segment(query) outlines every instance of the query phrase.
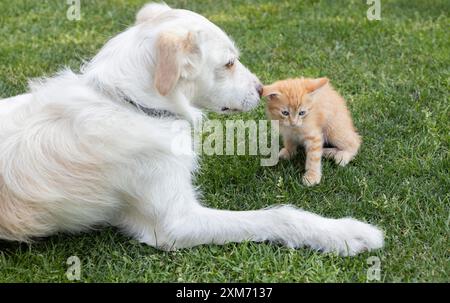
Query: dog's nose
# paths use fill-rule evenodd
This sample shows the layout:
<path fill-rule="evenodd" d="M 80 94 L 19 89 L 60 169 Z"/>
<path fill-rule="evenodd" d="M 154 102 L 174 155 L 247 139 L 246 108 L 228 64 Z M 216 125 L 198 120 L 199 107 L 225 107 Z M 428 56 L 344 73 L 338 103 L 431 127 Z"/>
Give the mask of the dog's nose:
<path fill-rule="evenodd" d="M 256 89 L 258 93 L 260 98 L 262 97 L 263 93 L 263 86 L 260 82 L 258 85 L 257 83 Z"/>

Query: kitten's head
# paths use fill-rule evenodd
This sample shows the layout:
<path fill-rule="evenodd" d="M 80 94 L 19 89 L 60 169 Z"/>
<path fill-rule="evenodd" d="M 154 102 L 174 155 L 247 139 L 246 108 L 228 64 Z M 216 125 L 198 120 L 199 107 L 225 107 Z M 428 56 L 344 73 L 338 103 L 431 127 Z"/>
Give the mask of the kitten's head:
<path fill-rule="evenodd" d="M 311 79 L 305 78 L 301 78 L 297 79 L 291 79 L 275 82 L 276 83 L 264 87 L 263 96 L 268 98 L 267 107 L 268 114 L 271 119 L 280 121 L 280 126 L 291 127 L 298 127 L 302 126 L 304 118 L 308 116 L 311 112 L 314 104 L 313 95 L 316 91 L 328 83 L 328 79 L 326 78 Z"/>

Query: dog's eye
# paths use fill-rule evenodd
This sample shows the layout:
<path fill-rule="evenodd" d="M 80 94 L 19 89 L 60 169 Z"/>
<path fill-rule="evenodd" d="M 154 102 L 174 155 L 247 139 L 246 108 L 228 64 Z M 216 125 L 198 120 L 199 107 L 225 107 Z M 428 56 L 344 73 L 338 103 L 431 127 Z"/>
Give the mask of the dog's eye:
<path fill-rule="evenodd" d="M 235 60 L 231 60 L 224 66 L 228 69 L 231 69 L 235 64 Z"/>
<path fill-rule="evenodd" d="M 306 111 L 300 111 L 299 114 L 300 116 L 304 116 L 306 113 Z"/>
<path fill-rule="evenodd" d="M 282 111 L 282 114 L 285 116 L 289 116 L 289 111 Z"/>

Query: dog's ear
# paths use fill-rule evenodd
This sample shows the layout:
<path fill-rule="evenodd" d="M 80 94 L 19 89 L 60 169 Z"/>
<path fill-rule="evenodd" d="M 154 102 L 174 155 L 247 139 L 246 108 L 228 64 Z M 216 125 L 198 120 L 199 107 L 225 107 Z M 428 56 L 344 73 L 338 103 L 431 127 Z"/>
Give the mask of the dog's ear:
<path fill-rule="evenodd" d="M 202 37 L 202 33 L 199 29 L 198 31 L 190 31 L 182 42 L 181 72 L 181 78 L 192 79 L 199 75 L 203 57 L 201 45 Z"/>
<path fill-rule="evenodd" d="M 313 93 L 324 86 L 329 82 L 329 79 L 324 77 L 325 78 L 309 79 L 305 79 L 304 86 L 305 84 L 305 88 L 308 93 Z"/>
<path fill-rule="evenodd" d="M 164 3 L 149 3 L 139 10 L 139 11 L 136 16 L 136 24 L 138 24 L 146 22 L 153 20 L 164 13 L 171 10 L 169 6 Z"/>
<path fill-rule="evenodd" d="M 167 32 L 160 35 L 156 43 L 156 47 L 157 59 L 154 79 L 156 88 L 161 95 L 164 96 L 168 95 L 175 87 L 180 78 L 180 77 L 189 79 L 196 76 L 199 72 L 198 68 L 201 60 L 201 50 L 199 46 L 199 38 L 200 34 L 197 32 L 190 32 L 182 38 L 176 34 Z"/>
<path fill-rule="evenodd" d="M 280 95 L 281 97 L 281 93 L 276 85 L 267 85 L 269 86 L 264 86 L 263 89 L 262 97 L 267 97 L 271 100 L 278 98 Z"/>
<path fill-rule="evenodd" d="M 181 42 L 179 37 L 171 33 L 163 33 L 158 39 L 156 43 L 156 48 L 157 58 L 155 74 L 155 85 L 158 91 L 161 95 L 166 96 L 174 87 L 178 81 L 181 74 L 180 61 L 179 57 L 180 57 Z"/>

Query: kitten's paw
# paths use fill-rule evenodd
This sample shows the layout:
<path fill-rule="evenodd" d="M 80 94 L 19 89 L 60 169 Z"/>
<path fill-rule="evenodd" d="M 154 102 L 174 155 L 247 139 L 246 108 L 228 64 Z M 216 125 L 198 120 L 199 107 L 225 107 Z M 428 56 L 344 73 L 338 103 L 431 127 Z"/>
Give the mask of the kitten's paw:
<path fill-rule="evenodd" d="M 289 160 L 290 159 L 292 155 L 291 154 L 286 148 L 282 148 L 279 153 L 279 159 L 285 160 Z"/>
<path fill-rule="evenodd" d="M 355 154 L 347 151 L 338 151 L 334 156 L 335 163 L 343 167 L 345 166 L 354 158 Z"/>
<path fill-rule="evenodd" d="M 319 184 L 321 180 L 321 174 L 317 172 L 312 171 L 308 171 L 304 174 L 303 179 L 303 184 L 306 186 L 313 186 Z"/>
<path fill-rule="evenodd" d="M 335 156 L 338 151 L 337 148 L 324 148 L 323 151 L 323 155 L 325 158 L 329 158 L 334 159 Z"/>

